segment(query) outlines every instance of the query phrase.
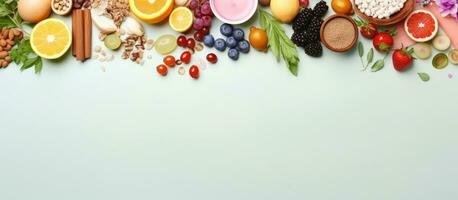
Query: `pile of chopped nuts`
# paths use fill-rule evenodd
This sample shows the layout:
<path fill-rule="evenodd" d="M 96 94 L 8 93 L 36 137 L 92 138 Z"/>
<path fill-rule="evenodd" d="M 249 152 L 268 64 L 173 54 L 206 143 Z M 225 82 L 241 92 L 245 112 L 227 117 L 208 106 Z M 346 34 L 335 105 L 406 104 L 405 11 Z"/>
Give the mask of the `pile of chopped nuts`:
<path fill-rule="evenodd" d="M 145 48 L 146 38 L 145 36 L 140 36 L 130 35 L 123 41 L 124 51 L 122 54 L 122 59 L 126 59 L 130 58 L 130 60 L 137 63 L 138 64 L 143 64 L 143 57 Z"/>
<path fill-rule="evenodd" d="M 58 15 L 59 14 L 63 14 L 61 15 L 68 13 L 72 8 L 72 0 L 54 0 L 52 7 Z"/>
<path fill-rule="evenodd" d="M 129 5 L 128 4 L 128 0 L 109 0 L 106 8 L 106 12 L 104 15 L 113 20 L 116 26 L 119 27 L 125 19 L 126 17 L 130 15 Z"/>
<path fill-rule="evenodd" d="M 101 62 L 109 62 L 114 61 L 115 57 L 113 54 L 109 54 L 104 51 L 101 46 L 96 46 L 94 50 L 95 51 L 94 58 Z"/>

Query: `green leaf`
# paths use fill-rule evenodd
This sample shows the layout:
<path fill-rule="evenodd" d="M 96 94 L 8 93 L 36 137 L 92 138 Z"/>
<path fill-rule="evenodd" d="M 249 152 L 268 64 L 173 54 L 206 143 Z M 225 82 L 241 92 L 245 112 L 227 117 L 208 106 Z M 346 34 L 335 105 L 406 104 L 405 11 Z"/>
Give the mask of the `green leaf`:
<path fill-rule="evenodd" d="M 367 56 L 367 62 L 368 64 L 372 63 L 374 54 L 374 50 L 375 49 L 371 48 L 368 53 Z"/>
<path fill-rule="evenodd" d="M 382 59 L 378 60 L 372 65 L 371 70 L 372 72 L 376 72 L 380 70 L 384 67 L 384 61 L 385 60 Z"/>
<path fill-rule="evenodd" d="M 421 73 L 417 73 L 420 78 L 423 82 L 427 82 L 431 79 L 430 78 L 429 74 L 420 72 Z"/>
<path fill-rule="evenodd" d="M 25 61 L 20 69 L 22 71 L 28 69 L 33 66 L 34 66 L 35 63 L 37 58 L 38 58 L 40 57 L 37 57 L 33 58 L 29 58 Z"/>
<path fill-rule="evenodd" d="M 298 69 L 299 59 L 298 55 L 297 48 L 293 42 L 289 38 L 286 34 L 284 29 L 281 23 L 277 20 L 269 13 L 260 8 L 258 10 L 260 21 L 261 27 L 268 33 L 268 38 L 269 48 L 279 62 L 282 57 L 291 73 L 296 76 L 298 75 Z"/>
<path fill-rule="evenodd" d="M 35 66 L 35 73 L 38 74 L 42 71 L 42 59 L 39 57 L 37 57 L 37 59 L 34 64 Z"/>
<path fill-rule="evenodd" d="M 359 41 L 357 45 L 357 49 L 358 51 L 359 57 L 363 57 L 364 53 L 364 49 L 363 44 Z"/>
<path fill-rule="evenodd" d="M 9 18 L 3 17 L 5 18 L 0 18 L 0 28 L 5 27 L 5 26 L 9 28 L 11 28 L 15 27 L 15 25 L 13 21 L 12 22 Z"/>

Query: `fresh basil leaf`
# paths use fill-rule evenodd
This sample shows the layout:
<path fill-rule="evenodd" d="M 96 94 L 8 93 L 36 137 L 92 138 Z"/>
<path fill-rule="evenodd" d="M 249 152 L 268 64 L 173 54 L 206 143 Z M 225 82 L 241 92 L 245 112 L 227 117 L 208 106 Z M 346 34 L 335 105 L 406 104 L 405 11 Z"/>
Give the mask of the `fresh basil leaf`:
<path fill-rule="evenodd" d="M 430 78 L 429 74 L 421 72 L 419 73 L 417 73 L 420 78 L 423 82 L 427 82 L 431 79 Z"/>
<path fill-rule="evenodd" d="M 384 67 L 384 61 L 385 60 L 382 59 L 378 60 L 372 65 L 371 70 L 372 72 L 376 72 L 380 70 Z"/>

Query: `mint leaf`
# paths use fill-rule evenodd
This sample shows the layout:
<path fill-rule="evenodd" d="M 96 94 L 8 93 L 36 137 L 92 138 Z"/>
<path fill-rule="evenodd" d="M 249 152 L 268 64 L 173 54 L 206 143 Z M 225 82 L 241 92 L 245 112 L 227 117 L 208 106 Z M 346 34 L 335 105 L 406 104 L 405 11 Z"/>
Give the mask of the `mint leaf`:
<path fill-rule="evenodd" d="M 430 78 L 429 74 L 420 72 L 421 73 L 417 73 L 420 78 L 423 82 L 427 82 L 431 79 Z"/>

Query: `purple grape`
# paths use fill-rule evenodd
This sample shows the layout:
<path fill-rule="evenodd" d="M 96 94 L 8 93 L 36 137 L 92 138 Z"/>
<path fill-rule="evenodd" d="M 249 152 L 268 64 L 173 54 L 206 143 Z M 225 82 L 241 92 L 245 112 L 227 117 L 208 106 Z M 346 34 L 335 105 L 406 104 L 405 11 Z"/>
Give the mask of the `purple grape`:
<path fill-rule="evenodd" d="M 189 8 L 193 10 L 197 8 L 198 8 L 199 4 L 198 0 L 191 0 L 189 4 Z"/>
<path fill-rule="evenodd" d="M 201 9 L 196 9 L 195 11 L 194 9 L 194 14 L 195 18 L 201 18 L 203 16 L 200 10 Z"/>
<path fill-rule="evenodd" d="M 200 30 L 204 27 L 204 23 L 202 19 L 203 18 L 196 18 L 194 21 L 193 25 L 194 29 L 199 30 Z"/>
<path fill-rule="evenodd" d="M 210 27 L 212 23 L 212 17 L 211 17 L 207 15 L 202 17 L 203 23 L 204 26 L 206 27 Z"/>
<path fill-rule="evenodd" d="M 210 11 L 207 15 L 211 17 L 214 17 L 214 14 L 212 10 L 210 8 Z"/>
<path fill-rule="evenodd" d="M 209 3 L 207 3 L 209 2 L 205 3 L 201 6 L 201 10 L 200 8 L 202 14 L 206 15 L 210 13 L 211 12 L 211 8 Z"/>

